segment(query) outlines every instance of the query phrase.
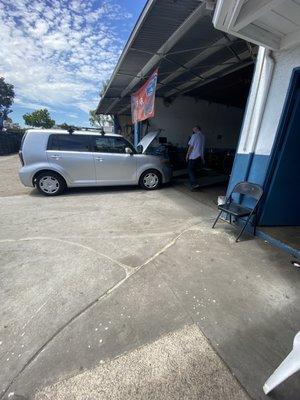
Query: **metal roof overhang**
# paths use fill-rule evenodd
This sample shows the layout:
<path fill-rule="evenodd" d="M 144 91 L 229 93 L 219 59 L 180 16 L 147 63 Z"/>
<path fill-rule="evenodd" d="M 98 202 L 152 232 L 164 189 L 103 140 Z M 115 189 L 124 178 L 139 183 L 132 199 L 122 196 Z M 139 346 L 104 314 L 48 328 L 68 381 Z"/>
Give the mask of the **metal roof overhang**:
<path fill-rule="evenodd" d="M 206 1 L 190 0 L 149 0 L 146 5 L 123 51 L 121 56 L 97 108 L 97 114 L 125 114 L 130 112 L 130 95 L 139 88 L 156 66 L 160 67 L 156 94 L 160 97 L 170 98 L 182 94 L 195 96 L 200 93 L 204 86 L 213 82 L 221 77 L 227 76 L 253 63 L 255 50 L 245 41 L 215 29 L 212 23 L 212 11 L 206 9 Z"/>

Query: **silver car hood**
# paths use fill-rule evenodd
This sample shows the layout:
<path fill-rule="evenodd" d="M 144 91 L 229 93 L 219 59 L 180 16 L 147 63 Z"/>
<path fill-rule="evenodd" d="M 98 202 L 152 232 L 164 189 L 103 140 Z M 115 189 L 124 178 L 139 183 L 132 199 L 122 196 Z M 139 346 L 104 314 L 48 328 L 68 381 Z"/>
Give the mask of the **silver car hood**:
<path fill-rule="evenodd" d="M 144 136 L 138 144 L 137 146 L 143 146 L 143 150 L 142 153 L 146 153 L 145 152 L 150 145 L 156 138 L 159 135 L 160 131 L 158 130 L 156 131 L 150 132 Z"/>

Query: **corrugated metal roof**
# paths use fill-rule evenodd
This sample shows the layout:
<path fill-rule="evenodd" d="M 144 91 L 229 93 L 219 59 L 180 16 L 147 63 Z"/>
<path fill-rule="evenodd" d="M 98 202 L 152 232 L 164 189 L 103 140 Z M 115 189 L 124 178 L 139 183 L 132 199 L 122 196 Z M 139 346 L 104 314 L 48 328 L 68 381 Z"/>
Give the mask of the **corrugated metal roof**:
<path fill-rule="evenodd" d="M 104 113 L 115 114 L 127 112 L 130 105 L 130 96 L 142 83 L 156 66 L 159 66 L 159 74 L 157 92 L 157 96 L 173 96 L 182 92 L 190 91 L 201 82 L 210 81 L 214 76 L 218 76 L 220 70 L 241 67 L 245 61 L 251 62 L 251 56 L 246 42 L 228 36 L 214 28 L 212 22 L 212 15 L 207 11 L 204 3 L 197 0 L 149 0 L 121 56 L 106 90 L 98 106 L 98 113 Z M 212 74 L 207 72 L 212 70 Z"/>

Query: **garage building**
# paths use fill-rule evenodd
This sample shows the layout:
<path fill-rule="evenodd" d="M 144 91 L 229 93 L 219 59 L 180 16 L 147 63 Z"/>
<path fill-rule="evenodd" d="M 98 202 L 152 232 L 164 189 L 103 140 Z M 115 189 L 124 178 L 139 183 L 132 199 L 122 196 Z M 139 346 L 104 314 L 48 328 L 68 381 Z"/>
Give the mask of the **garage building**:
<path fill-rule="evenodd" d="M 291 106 L 297 101 L 298 73 L 294 68 L 299 66 L 299 15 L 300 5 L 298 1 L 254 1 L 226 0 L 215 2 L 209 1 L 187 0 L 183 2 L 170 0 L 149 0 L 146 5 L 127 43 L 97 108 L 98 114 L 109 114 L 113 116 L 116 129 L 121 128 L 125 135 L 136 143 L 149 130 L 161 129 L 161 134 L 174 148 L 176 155 L 175 169 L 179 169 L 193 125 L 200 125 L 206 137 L 206 162 L 210 170 L 216 172 L 223 180 L 230 176 L 228 191 L 238 182 L 244 180 L 260 184 L 264 189 L 265 195 L 259 211 L 259 225 L 265 227 L 258 230 L 257 234 L 299 257 L 299 213 L 296 206 L 300 185 L 296 172 L 299 167 L 299 158 L 290 150 L 299 147 L 299 135 L 292 134 L 283 157 L 280 151 L 282 144 L 287 138 L 282 132 L 286 132 L 289 115 L 294 112 Z M 145 123 L 138 123 L 132 126 L 131 117 L 131 95 L 145 82 L 156 67 L 159 67 L 156 101 L 155 117 Z M 292 91 L 287 94 L 291 79 L 294 83 Z M 280 164 L 278 160 L 287 156 L 289 161 Z M 283 110 L 285 101 L 290 103 L 290 109 Z"/>
<path fill-rule="evenodd" d="M 224 155 L 235 153 L 246 102 L 253 72 L 253 68 L 257 47 L 215 29 L 212 23 L 212 11 L 207 9 L 206 4 L 195 0 L 189 0 L 184 2 L 174 2 L 170 0 L 148 2 L 127 43 L 98 107 L 97 113 L 114 115 L 116 127 L 120 126 L 125 135 L 137 144 L 146 131 L 160 129 L 163 136 L 180 150 L 185 150 L 193 125 L 200 125 L 206 136 L 206 150 L 212 153 L 221 151 Z M 159 68 L 156 102 L 155 117 L 142 124 L 137 124 L 134 136 L 131 118 L 131 94 L 138 89 L 156 67 Z"/>

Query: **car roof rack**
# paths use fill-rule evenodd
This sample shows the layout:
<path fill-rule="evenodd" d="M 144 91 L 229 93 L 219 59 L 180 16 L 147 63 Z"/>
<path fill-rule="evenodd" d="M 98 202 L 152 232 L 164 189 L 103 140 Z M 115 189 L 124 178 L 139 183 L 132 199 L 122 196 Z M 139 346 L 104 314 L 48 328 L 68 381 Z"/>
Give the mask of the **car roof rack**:
<path fill-rule="evenodd" d="M 97 128 L 89 127 L 82 127 L 78 128 L 78 130 L 93 131 L 101 131 L 105 129 L 102 127 Z"/>
<path fill-rule="evenodd" d="M 105 135 L 105 132 L 103 127 L 96 128 L 88 127 L 81 127 L 75 128 L 77 127 L 70 126 L 68 129 L 69 134 L 71 134 L 75 131 L 77 130 L 82 131 L 86 131 L 99 132 L 102 134 L 100 135 Z"/>
<path fill-rule="evenodd" d="M 79 131 L 80 130 L 87 131 L 98 132 L 98 131 L 102 134 L 100 135 L 105 135 L 105 132 L 103 127 L 96 128 L 88 127 L 80 127 Z"/>

